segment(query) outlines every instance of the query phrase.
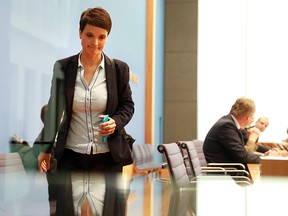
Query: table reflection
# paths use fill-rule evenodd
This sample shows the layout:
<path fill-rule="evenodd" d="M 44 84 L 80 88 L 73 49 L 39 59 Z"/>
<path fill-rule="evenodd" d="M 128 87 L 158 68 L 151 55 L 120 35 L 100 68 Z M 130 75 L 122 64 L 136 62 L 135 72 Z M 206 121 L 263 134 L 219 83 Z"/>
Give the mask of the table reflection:
<path fill-rule="evenodd" d="M 288 193 L 288 177 L 265 177 L 261 176 L 253 185 L 244 187 L 236 184 L 232 179 L 226 178 L 220 178 L 216 179 L 209 176 L 200 176 L 190 187 L 186 188 L 173 189 L 170 182 L 166 179 L 152 175 L 148 175 L 133 176 L 133 180 L 129 178 L 117 177 L 122 180 L 118 181 L 117 188 L 113 187 L 107 190 L 104 175 L 100 176 L 96 174 L 81 173 L 72 173 L 72 186 L 77 193 L 73 194 L 78 202 L 73 203 L 73 209 L 76 205 L 76 214 L 81 215 L 101 215 L 102 209 L 107 208 L 117 208 L 125 206 L 127 216 L 135 216 L 182 215 L 192 215 L 191 209 L 195 210 L 197 216 L 217 215 L 226 216 L 235 216 L 272 215 L 283 216 L 288 214 L 281 208 L 276 208 L 276 206 L 286 206 L 286 199 L 281 199 L 282 195 Z M 53 214 L 53 208 L 50 208 L 48 200 L 48 187 L 46 175 L 38 172 L 28 173 L 15 173 L 1 170 L 0 175 L 0 215 L 5 215 L 20 216 L 27 215 L 31 216 L 48 215 Z M 117 193 L 119 204 L 112 204 L 110 198 L 106 199 L 105 198 Z M 98 185 L 91 188 L 89 184 Z M 258 207 L 265 205 L 265 208 Z"/>

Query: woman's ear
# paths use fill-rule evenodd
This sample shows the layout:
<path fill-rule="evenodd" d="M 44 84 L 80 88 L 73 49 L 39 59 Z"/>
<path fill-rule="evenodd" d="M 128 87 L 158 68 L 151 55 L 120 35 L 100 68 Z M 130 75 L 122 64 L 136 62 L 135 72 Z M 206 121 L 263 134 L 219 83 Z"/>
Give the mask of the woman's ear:
<path fill-rule="evenodd" d="M 79 38 L 82 39 L 82 32 L 79 28 Z"/>

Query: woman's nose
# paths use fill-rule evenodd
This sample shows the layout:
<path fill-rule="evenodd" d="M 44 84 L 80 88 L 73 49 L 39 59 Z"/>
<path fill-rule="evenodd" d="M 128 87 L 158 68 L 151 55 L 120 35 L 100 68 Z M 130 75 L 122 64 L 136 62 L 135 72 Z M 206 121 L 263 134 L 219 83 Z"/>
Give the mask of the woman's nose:
<path fill-rule="evenodd" d="M 92 44 L 94 45 L 98 45 L 98 39 L 96 37 L 94 40 L 93 38 Z"/>

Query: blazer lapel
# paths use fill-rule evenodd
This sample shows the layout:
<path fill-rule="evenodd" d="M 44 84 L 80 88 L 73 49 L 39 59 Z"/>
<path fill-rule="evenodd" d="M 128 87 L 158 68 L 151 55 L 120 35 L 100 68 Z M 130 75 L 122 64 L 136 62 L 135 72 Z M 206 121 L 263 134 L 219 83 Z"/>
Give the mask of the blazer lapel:
<path fill-rule="evenodd" d="M 78 59 L 79 55 L 77 55 L 73 58 L 72 58 L 70 62 L 69 62 L 65 71 L 65 93 L 66 97 L 67 111 L 71 113 L 72 109 L 74 94 L 75 86 L 77 73 L 78 63 Z"/>

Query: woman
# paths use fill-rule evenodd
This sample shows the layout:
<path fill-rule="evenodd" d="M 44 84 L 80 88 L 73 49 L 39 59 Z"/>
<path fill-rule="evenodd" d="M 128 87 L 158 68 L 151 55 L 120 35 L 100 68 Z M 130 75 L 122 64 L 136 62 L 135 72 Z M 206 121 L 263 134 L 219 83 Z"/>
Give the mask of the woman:
<path fill-rule="evenodd" d="M 81 203 L 76 197 L 83 201 L 80 194 L 88 191 L 77 192 L 74 184 L 79 177 L 79 170 L 82 174 L 82 179 L 86 176 L 96 172 L 105 175 L 104 182 L 106 187 L 105 200 L 109 199 L 109 210 L 111 210 L 111 204 L 119 202 L 113 196 L 107 195 L 107 191 L 116 184 L 116 178 L 110 177 L 122 172 L 122 166 L 133 162 L 128 145 L 123 137 L 124 127 L 132 118 L 134 111 L 134 104 L 129 83 L 129 68 L 126 63 L 116 59 L 112 61 L 103 53 L 112 25 L 111 19 L 107 11 L 102 8 L 98 7 L 84 11 L 80 17 L 79 32 L 82 48 L 81 53 L 57 61 L 54 66 L 51 90 L 43 133 L 44 140 L 40 141 L 50 144 L 50 148 L 40 154 L 38 158 L 38 169 L 45 172 L 50 169 L 50 151 L 57 162 L 57 174 L 52 178 L 57 180 L 57 195 L 48 194 L 57 197 L 56 215 L 65 215 L 78 214 Z M 107 113 L 110 119 L 105 123 L 101 122 Z M 108 215 L 107 210 L 104 205 L 103 215 Z M 90 206 L 94 204 L 89 197 Z M 108 136 L 106 142 L 102 137 Z M 77 171 L 77 176 L 73 175 Z"/>

